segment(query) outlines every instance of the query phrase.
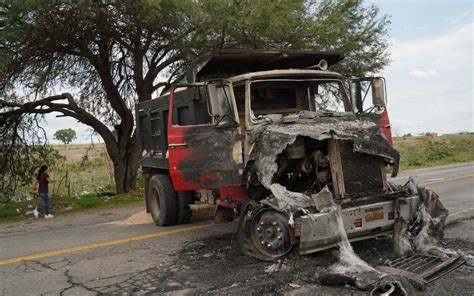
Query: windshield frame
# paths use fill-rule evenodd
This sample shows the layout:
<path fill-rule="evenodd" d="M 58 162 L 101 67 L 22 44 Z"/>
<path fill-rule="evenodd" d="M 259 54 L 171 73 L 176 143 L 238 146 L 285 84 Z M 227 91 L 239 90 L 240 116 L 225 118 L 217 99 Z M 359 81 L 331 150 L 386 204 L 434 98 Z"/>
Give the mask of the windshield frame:
<path fill-rule="evenodd" d="M 216 80 L 213 80 L 206 83 L 208 94 L 208 113 L 212 120 L 212 124 L 219 124 L 225 116 L 229 116 L 235 124 L 239 124 L 239 120 L 237 108 L 233 91 L 233 87 L 232 83 L 224 79 L 220 79 Z M 218 114 L 214 114 L 213 108 L 218 106 L 219 108 L 223 106 L 222 102 L 225 102 L 230 109 L 228 113 Z M 224 95 L 223 101 L 220 102 L 218 92 L 218 88 L 222 88 Z M 213 95 L 209 87 L 214 88 L 215 92 Z M 216 103 L 219 105 L 214 105 Z"/>
<path fill-rule="evenodd" d="M 340 85 L 342 92 L 342 98 L 345 110 L 347 106 L 349 110 L 344 112 L 349 112 L 354 113 L 354 108 L 351 101 L 345 84 L 343 80 L 336 78 L 329 77 L 327 78 L 277 78 L 267 78 L 251 80 L 245 80 L 245 116 L 247 124 L 256 125 L 259 125 L 254 122 L 258 119 L 256 118 L 251 107 L 251 90 L 252 84 L 256 83 L 265 82 L 310 82 L 315 81 L 332 82 L 336 82 Z M 289 109 L 275 109 L 275 111 L 284 111 Z M 317 112 L 319 111 L 310 110 L 309 111 Z M 296 110 L 299 106 L 297 101 L 297 105 Z M 309 93 L 308 96 L 309 99 Z"/>

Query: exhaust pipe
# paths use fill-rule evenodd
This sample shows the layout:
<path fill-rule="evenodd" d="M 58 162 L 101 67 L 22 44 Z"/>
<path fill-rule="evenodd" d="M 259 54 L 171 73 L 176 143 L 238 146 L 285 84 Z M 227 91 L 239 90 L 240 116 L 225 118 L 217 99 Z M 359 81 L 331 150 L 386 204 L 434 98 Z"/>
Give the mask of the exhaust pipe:
<path fill-rule="evenodd" d="M 395 293 L 397 289 L 395 285 L 391 283 L 389 283 L 382 286 L 379 286 L 373 289 L 370 294 L 372 296 L 386 296 L 395 295 Z"/>
<path fill-rule="evenodd" d="M 327 70 L 328 68 L 328 63 L 325 59 L 321 59 L 318 64 L 308 67 L 307 69 L 312 69 L 323 70 Z"/>

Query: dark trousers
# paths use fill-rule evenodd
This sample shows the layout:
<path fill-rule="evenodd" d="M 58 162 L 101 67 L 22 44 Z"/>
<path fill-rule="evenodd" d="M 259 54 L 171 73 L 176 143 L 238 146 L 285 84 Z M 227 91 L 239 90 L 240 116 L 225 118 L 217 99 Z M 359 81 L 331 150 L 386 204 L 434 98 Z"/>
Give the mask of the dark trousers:
<path fill-rule="evenodd" d="M 45 213 L 45 215 L 49 215 L 50 201 L 48 193 L 38 193 L 41 197 L 43 200 L 43 204 L 42 208 L 44 209 Z"/>

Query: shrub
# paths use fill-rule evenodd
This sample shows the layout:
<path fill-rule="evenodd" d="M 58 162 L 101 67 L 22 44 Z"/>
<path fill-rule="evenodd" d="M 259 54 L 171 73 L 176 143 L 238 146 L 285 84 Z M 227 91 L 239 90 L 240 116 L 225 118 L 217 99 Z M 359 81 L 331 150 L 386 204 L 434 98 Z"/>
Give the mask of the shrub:
<path fill-rule="evenodd" d="M 449 157 L 454 155 L 454 152 L 446 140 L 427 140 L 425 146 L 422 150 L 407 156 L 405 159 L 407 166 L 417 166 L 428 165 L 432 162 L 438 161 L 449 158 Z"/>

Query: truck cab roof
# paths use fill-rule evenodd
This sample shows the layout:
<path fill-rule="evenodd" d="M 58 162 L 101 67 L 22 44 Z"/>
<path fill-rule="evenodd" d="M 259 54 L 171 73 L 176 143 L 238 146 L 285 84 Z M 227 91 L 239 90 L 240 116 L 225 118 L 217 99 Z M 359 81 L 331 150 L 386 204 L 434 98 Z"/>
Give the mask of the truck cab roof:
<path fill-rule="evenodd" d="M 186 75 L 186 79 L 188 83 L 192 83 L 219 78 L 227 78 L 248 73 L 275 70 L 303 69 L 307 69 L 318 64 L 323 59 L 331 66 L 342 60 L 345 56 L 341 53 L 333 52 L 313 52 L 289 50 L 259 50 L 237 49 L 219 49 L 200 56 L 194 61 Z"/>
<path fill-rule="evenodd" d="M 270 78 L 275 79 L 282 77 L 283 78 L 302 78 L 309 79 L 313 78 L 342 79 L 342 75 L 338 73 L 334 72 L 317 70 L 288 69 L 290 70 L 272 70 L 255 72 L 243 74 L 227 78 L 227 80 L 237 85 L 241 81 L 250 80 Z"/>

